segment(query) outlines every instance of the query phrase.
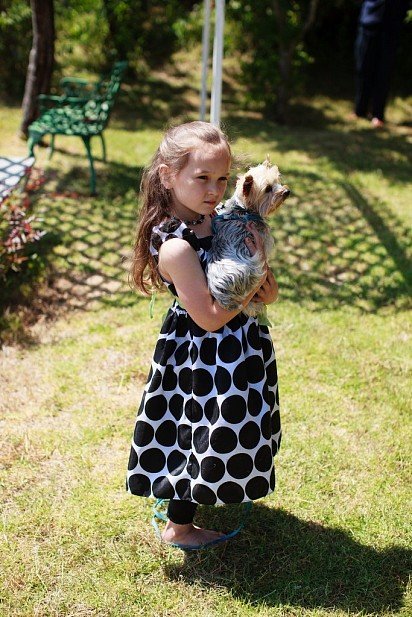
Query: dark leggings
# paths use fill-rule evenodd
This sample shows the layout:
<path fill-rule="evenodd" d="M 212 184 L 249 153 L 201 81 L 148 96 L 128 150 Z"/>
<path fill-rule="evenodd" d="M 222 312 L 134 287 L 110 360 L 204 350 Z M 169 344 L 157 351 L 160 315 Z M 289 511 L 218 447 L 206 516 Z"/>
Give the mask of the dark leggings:
<path fill-rule="evenodd" d="M 379 27 L 370 27 L 359 25 L 355 45 L 356 81 L 355 113 L 361 117 L 366 117 L 369 110 L 370 103 L 372 116 L 384 121 L 384 113 L 389 91 L 391 75 L 394 68 L 398 41 L 403 18 L 398 16 L 395 9 L 394 15 Z"/>
<path fill-rule="evenodd" d="M 197 509 L 197 504 L 192 502 L 173 499 L 169 500 L 167 515 L 171 522 L 182 525 L 192 523 Z"/>

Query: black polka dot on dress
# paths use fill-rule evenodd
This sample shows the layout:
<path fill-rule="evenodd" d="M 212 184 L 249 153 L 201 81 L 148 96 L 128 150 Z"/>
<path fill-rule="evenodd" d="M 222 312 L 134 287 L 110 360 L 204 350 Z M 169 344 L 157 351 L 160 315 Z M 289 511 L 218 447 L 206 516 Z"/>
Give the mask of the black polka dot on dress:
<path fill-rule="evenodd" d="M 176 300 L 168 312 L 160 332 L 136 421 L 128 467 L 127 488 L 132 494 L 168 499 L 174 498 L 207 505 L 244 502 L 261 498 L 274 490 L 275 480 L 273 457 L 279 449 L 281 437 L 276 365 L 273 346 L 267 327 L 259 325 L 258 320 L 241 313 L 216 332 L 206 332 L 195 323 Z M 156 261 L 161 244 L 171 238 L 181 238 L 188 242 L 197 253 L 202 267 L 206 268 L 210 238 L 199 239 L 182 221 L 172 218 L 153 229 L 151 251 Z M 167 287 L 176 295 L 173 285 Z"/>

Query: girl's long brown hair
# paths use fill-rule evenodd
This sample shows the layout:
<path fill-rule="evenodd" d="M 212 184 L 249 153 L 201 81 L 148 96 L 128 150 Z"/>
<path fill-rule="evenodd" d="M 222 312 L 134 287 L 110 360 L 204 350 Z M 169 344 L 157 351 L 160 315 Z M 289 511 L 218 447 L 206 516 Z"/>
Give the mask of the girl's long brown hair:
<path fill-rule="evenodd" d="M 146 294 L 163 286 L 155 261 L 150 252 L 150 245 L 153 226 L 160 224 L 162 220 L 171 215 L 172 201 L 172 193 L 164 187 L 161 181 L 159 171 L 160 166 L 164 164 L 168 166 L 172 174 L 178 174 L 187 164 L 190 152 L 199 146 L 199 141 L 214 145 L 221 145 L 227 148 L 229 157 L 231 153 L 227 137 L 220 129 L 210 123 L 199 121 L 195 121 L 171 128 L 167 131 L 149 166 L 144 170 L 140 187 L 141 205 L 133 251 L 131 271 L 131 282 L 134 287 Z"/>

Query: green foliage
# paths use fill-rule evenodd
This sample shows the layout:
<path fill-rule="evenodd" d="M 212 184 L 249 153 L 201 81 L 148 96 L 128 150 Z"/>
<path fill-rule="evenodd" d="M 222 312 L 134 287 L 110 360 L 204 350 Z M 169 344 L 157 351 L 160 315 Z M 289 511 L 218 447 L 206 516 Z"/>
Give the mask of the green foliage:
<path fill-rule="evenodd" d="M 302 39 L 302 30 L 311 0 L 278 0 L 285 23 L 280 24 L 276 16 L 274 0 L 226 0 L 225 46 L 227 59 L 232 58 L 239 68 L 245 95 L 243 107 L 263 109 L 268 117 L 274 114 L 281 88 L 289 96 L 309 87 L 314 91 L 327 88 L 337 92 L 353 74 L 353 48 L 359 5 L 359 0 L 333 0 L 319 3 L 315 23 Z M 127 59 L 132 73 L 148 82 L 151 71 L 169 65 L 175 51 L 188 51 L 201 41 L 203 22 L 203 1 L 188 0 L 83 0 L 59 1 L 54 2 L 56 26 L 56 63 L 54 83 L 64 74 L 106 73 L 116 59 Z M 0 0 L 0 76 L 3 98 L 22 99 L 32 37 L 30 0 Z M 392 90 L 407 95 L 412 62 L 412 55 L 408 53 L 412 28 L 412 11 L 409 12 L 398 54 L 402 61 L 397 63 Z M 338 77 L 334 69 L 339 66 Z"/>
<path fill-rule="evenodd" d="M 74 0 L 70 2 L 55 2 L 56 42 L 56 52 L 57 70 L 55 74 L 55 82 L 60 76 L 61 69 L 72 71 L 103 72 L 117 59 L 127 59 L 131 68 L 141 73 L 168 61 L 176 49 L 179 39 L 174 26 L 175 22 L 184 19 L 194 2 L 173 0 L 166 3 L 157 1 L 143 0 Z M 0 77 L 5 91 L 15 98 L 22 97 L 32 38 L 31 12 L 28 0 L 0 0 L 0 54 L 2 61 L 0 68 Z"/>
<path fill-rule="evenodd" d="M 199 3 L 194 5 L 193 9 L 189 12 L 176 19 L 173 25 L 173 29 L 177 39 L 180 48 L 187 49 L 199 43 L 202 39 L 202 35 L 204 19 L 203 3 Z"/>
<path fill-rule="evenodd" d="M 5 279 L 10 272 L 20 272 L 27 261 L 37 257 L 32 248 L 46 233 L 36 228 L 38 221 L 34 215 L 29 215 L 30 201 L 27 196 L 17 195 L 12 195 L 0 205 L 0 278 Z"/>
<path fill-rule="evenodd" d="M 264 107 L 268 115 L 274 115 L 274 109 L 278 101 L 278 90 L 280 83 L 286 79 L 281 74 L 279 68 L 285 49 L 291 49 L 290 71 L 287 77 L 290 86 L 295 90 L 302 82 L 302 68 L 312 61 L 312 57 L 306 51 L 301 35 L 309 3 L 308 1 L 280 2 L 282 12 L 285 20 L 282 27 L 278 22 L 271 0 L 263 0 L 258 3 L 244 3 L 237 0 L 229 0 L 227 7 L 227 14 L 232 26 L 232 35 L 228 43 L 230 53 L 241 52 L 242 81 L 247 87 L 247 99 L 250 105 L 257 104 Z"/>
<path fill-rule="evenodd" d="M 163 3 L 144 0 L 104 0 L 103 3 L 109 29 L 109 34 L 104 42 L 106 57 L 115 55 L 120 59 L 127 59 L 130 65 L 138 69 L 145 65 L 149 67 L 154 67 L 164 64 L 171 56 L 176 47 L 178 39 L 174 27 L 175 21 L 181 19 L 186 11 L 185 4 L 176 0 Z"/>
<path fill-rule="evenodd" d="M 56 38 L 56 57 L 59 65 L 75 71 L 86 68 L 91 71 L 99 72 L 104 64 L 105 56 L 103 42 L 108 35 L 108 24 L 104 13 L 102 0 L 74 0 L 65 3 L 55 2 Z"/>
<path fill-rule="evenodd" d="M 0 0 L 0 82 L 2 85 L 2 92 L 6 98 L 8 94 L 12 98 L 19 94 L 23 91 L 31 43 L 31 13 L 29 3 L 25 0 Z"/>
<path fill-rule="evenodd" d="M 144 74 L 153 67 L 161 66 L 169 60 L 178 45 L 183 45 L 183 41 L 179 34 L 192 3 L 173 0 L 166 3 L 146 0 L 74 0 L 74 2 L 56 5 L 56 22 L 57 27 L 56 54 L 60 65 L 75 70 L 90 69 L 98 72 L 108 68 L 117 59 L 128 59 L 129 65 L 136 73 Z M 60 36 L 63 31 L 65 36 Z"/>
<path fill-rule="evenodd" d="M 0 306 L 0 331 L 4 331 L 0 337 L 0 344 L 4 339 L 4 334 L 6 330 L 17 333 L 21 331 L 24 336 L 24 330 L 18 312 L 13 311 L 13 307 L 29 305 L 36 298 L 37 288 L 46 275 L 49 266 L 47 256 L 52 246 L 59 242 L 57 234 L 46 232 L 40 229 L 41 219 L 31 212 L 30 198 L 24 194 L 14 194 L 0 204 L 0 285 L 1 289 Z"/>

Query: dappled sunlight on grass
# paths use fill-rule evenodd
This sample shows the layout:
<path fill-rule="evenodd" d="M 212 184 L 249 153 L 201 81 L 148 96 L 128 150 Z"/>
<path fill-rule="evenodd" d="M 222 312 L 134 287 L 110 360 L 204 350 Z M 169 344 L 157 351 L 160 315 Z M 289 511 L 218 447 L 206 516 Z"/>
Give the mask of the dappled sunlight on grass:
<path fill-rule="evenodd" d="M 305 304 L 314 310 L 337 307 L 341 304 L 352 305 L 363 311 L 375 311 L 388 306 L 401 309 L 407 306 L 412 282 L 409 265 L 412 244 L 411 235 L 402 221 L 380 200 L 361 191 L 348 177 L 345 181 L 337 174 L 321 175 L 312 164 L 306 172 L 291 163 L 284 171 L 293 194 L 271 221 L 276 247 L 270 262 L 279 281 L 282 298 Z M 88 309 L 107 304 L 127 306 L 135 300 L 128 286 L 125 258 L 130 257 L 138 205 L 136 189 L 142 168 L 117 163 L 101 167 L 99 175 L 99 197 L 93 198 L 87 194 L 87 170 L 73 166 L 59 176 L 53 168 L 48 171 L 49 183 L 36 197 L 38 213 L 43 216 L 45 227 L 59 236 L 59 243 L 55 246 L 53 261 L 57 273 L 56 288 L 64 295 L 71 306 Z M 83 192 L 63 190 L 65 186 L 76 186 L 81 177 Z"/>
<path fill-rule="evenodd" d="M 54 248 L 54 265 L 56 276 L 55 287 L 65 295 L 67 300 L 72 307 L 87 309 L 96 308 L 100 302 L 122 306 L 134 303 L 134 295 L 127 286 L 127 274 L 121 258 L 127 255 L 128 247 L 129 229 L 126 235 L 124 226 L 132 224 L 125 214 L 112 225 L 95 213 L 89 217 L 90 211 L 79 206 L 79 200 L 64 199 L 61 203 L 65 210 L 59 217 L 59 224 L 61 243 Z M 47 223 L 56 228 L 56 215 L 49 210 L 47 216 Z"/>
<path fill-rule="evenodd" d="M 349 183 L 335 182 L 313 174 L 305 174 L 295 169 L 288 169 L 288 175 L 296 184 L 296 190 L 291 183 L 292 195 L 271 222 L 276 248 L 271 263 L 273 269 L 279 281 L 282 297 L 298 302 L 307 302 L 312 309 L 334 308 L 342 304 L 353 305 L 362 310 L 371 311 L 390 305 L 400 308 L 406 307 L 412 281 L 407 258 L 412 248 L 411 235 L 401 222 L 386 212 L 382 204 L 370 203 Z"/>
<path fill-rule="evenodd" d="M 62 190 L 62 178 L 56 179 L 53 170 L 48 172 L 50 182 L 46 191 L 36 194 L 37 210 L 44 221 L 44 226 L 58 238 L 51 257 L 54 273 L 54 286 L 71 307 L 89 310 L 104 305 L 128 306 L 136 301 L 128 283 L 128 262 L 133 240 L 133 232 L 136 223 L 137 197 L 134 189 L 140 172 L 135 168 L 130 168 L 117 164 L 112 167 L 109 172 L 103 170 L 100 179 L 101 190 L 98 198 L 92 197 L 85 192 Z M 73 176 L 76 172 L 76 168 L 70 172 L 71 178 L 65 177 L 66 185 L 74 185 Z M 119 182 L 122 187 L 122 194 L 115 190 Z"/>
<path fill-rule="evenodd" d="M 312 164 L 318 165 L 318 171 L 323 171 L 326 163 L 333 171 L 345 174 L 355 171 L 360 172 L 379 172 L 383 179 L 390 180 L 401 184 L 410 182 L 410 130 L 395 127 L 390 130 L 374 131 L 368 126 L 359 126 L 352 122 L 325 128 L 320 130 L 308 123 L 303 127 L 280 126 L 273 122 L 266 122 L 259 119 L 227 117 L 226 125 L 236 145 L 240 142 L 243 149 L 247 146 L 249 151 L 262 143 L 267 152 L 275 153 L 278 158 L 288 157 L 292 151 L 304 152 Z"/>
<path fill-rule="evenodd" d="M 277 485 L 275 493 L 255 506 L 244 530 L 235 540 L 212 550 L 188 555 L 159 543 L 150 526 L 152 500 L 131 498 L 123 489 L 134 422 L 162 318 L 171 300 L 167 293 L 156 300 L 153 320 L 149 317 L 149 300 L 129 290 L 126 259 L 132 247 L 141 171 L 155 151 L 165 124 L 197 118 L 197 78 L 183 65 L 171 75 L 153 72 L 143 84 L 125 84 L 106 133 L 108 163 L 102 162 L 99 140 L 94 141 L 98 196 L 90 197 L 88 163 L 80 138 L 58 138 L 54 158 L 48 163 L 46 148 L 36 149 L 36 166 L 44 171 L 46 182 L 31 192 L 34 214 L 41 217 L 50 241 L 43 249 L 50 268 L 47 293 L 30 320 L 31 343 L 17 336 L 0 351 L 0 442 L 0 485 L 2 492 L 0 559 L 4 573 L 0 609 L 13 616 L 58 615 L 131 617 L 146 615 L 315 617 L 406 616 L 412 611 L 407 576 L 412 566 L 409 501 L 410 487 L 410 320 L 406 312 L 412 285 L 410 221 L 410 98 L 391 105 L 387 130 L 373 132 L 368 122 L 348 122 L 349 101 L 319 96 L 293 100 L 289 127 L 265 120 L 256 109 L 243 110 L 235 83 L 224 82 L 224 122 L 236 156 L 244 155 L 238 171 L 272 156 L 292 194 L 271 222 L 275 246 L 270 262 L 280 286 L 280 301 L 268 307 L 278 362 L 283 433 L 282 447 L 276 459 Z M 3 152 L 25 155 L 28 145 L 15 137 L 21 110 L 0 106 L 0 131 Z M 239 506 L 200 509 L 197 522 L 225 532 L 239 525 Z"/>

